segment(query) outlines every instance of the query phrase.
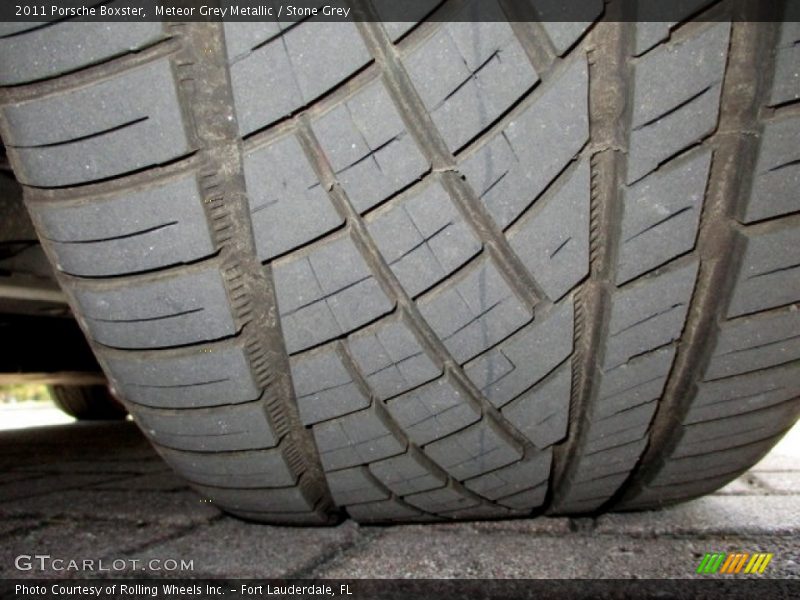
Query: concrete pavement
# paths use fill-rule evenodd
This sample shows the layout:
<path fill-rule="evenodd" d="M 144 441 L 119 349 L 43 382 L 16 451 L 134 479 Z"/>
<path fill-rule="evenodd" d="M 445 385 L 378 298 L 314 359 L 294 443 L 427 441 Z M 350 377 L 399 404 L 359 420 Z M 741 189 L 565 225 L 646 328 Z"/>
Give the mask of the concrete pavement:
<path fill-rule="evenodd" d="M 96 577 L 98 573 L 14 568 L 19 555 L 49 554 L 53 558 L 102 560 L 125 567 L 98 575 L 117 578 L 155 560 L 161 571 L 147 567 L 145 574 L 190 577 L 294 578 L 299 577 L 454 577 L 459 578 L 538 577 L 691 577 L 705 552 L 771 552 L 775 555 L 764 576 L 797 578 L 800 574 L 800 462 L 795 449 L 800 432 L 796 432 L 755 468 L 714 495 L 662 511 L 609 515 L 594 519 L 543 518 L 526 520 L 377 527 L 346 522 L 333 528 L 289 528 L 246 523 L 227 516 L 200 498 L 164 465 L 132 423 L 80 423 L 0 432 L 0 577 Z M 164 571 L 167 560 L 192 561 L 192 569 Z"/>

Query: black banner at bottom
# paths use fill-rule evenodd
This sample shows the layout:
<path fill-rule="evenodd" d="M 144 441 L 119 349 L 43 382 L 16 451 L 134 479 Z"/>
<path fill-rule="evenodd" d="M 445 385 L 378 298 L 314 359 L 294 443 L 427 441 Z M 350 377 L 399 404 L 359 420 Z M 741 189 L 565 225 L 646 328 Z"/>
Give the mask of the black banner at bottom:
<path fill-rule="evenodd" d="M 82 600 L 91 598 L 137 600 L 160 599 L 164 600 L 221 599 L 234 600 L 333 599 L 342 600 L 383 599 L 392 600 L 507 599 L 620 599 L 633 598 L 686 599 L 800 598 L 800 580 L 715 578 L 688 580 L 618 580 L 404 579 L 306 580 L 245 580 L 205 579 L 183 580 L 154 579 L 60 580 L 51 579 L 27 580 L 12 579 L 0 580 L 0 599 L 37 600 Z"/>

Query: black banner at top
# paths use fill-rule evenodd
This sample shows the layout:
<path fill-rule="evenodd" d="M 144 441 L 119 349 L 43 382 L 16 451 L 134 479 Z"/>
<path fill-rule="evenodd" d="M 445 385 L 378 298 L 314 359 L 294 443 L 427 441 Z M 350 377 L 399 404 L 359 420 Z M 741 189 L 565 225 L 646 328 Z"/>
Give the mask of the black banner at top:
<path fill-rule="evenodd" d="M 48 22 L 75 21 L 148 22 L 160 21 L 275 22 L 289 24 L 307 19 L 330 22 L 347 21 L 419 22 L 423 20 L 457 22 L 526 21 L 559 22 L 590 22 L 604 16 L 610 20 L 675 23 L 691 18 L 702 21 L 737 20 L 774 22 L 779 21 L 800 21 L 800 0 L 621 0 L 607 4 L 601 0 L 274 0 L 1 0 L 0 5 L 0 37 L 12 36 Z"/>

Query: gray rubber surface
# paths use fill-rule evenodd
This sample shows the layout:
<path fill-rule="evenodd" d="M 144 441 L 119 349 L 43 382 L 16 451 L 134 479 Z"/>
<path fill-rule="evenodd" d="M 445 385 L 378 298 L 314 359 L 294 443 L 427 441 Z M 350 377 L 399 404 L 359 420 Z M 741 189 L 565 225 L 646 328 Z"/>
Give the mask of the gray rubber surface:
<path fill-rule="evenodd" d="M 792 23 L 757 23 L 713 4 L 698 20 L 655 24 L 619 22 L 615 4 L 586 3 L 585 22 L 365 23 L 335 25 L 308 20 L 285 29 L 268 23 L 184 24 L 114 36 L 95 23 L 80 26 L 90 44 L 80 53 L 27 66 L 41 46 L 42 31 L 18 32 L 0 74 L 5 83 L 0 128 L 41 238 L 104 368 L 136 420 L 166 460 L 206 497 L 244 518 L 292 523 L 329 523 L 346 514 L 363 522 L 502 517 L 648 507 L 696 496 L 719 487 L 751 466 L 798 417 L 800 389 L 797 181 L 798 89 L 790 73 L 798 33 Z M 52 27 L 59 48 L 75 43 L 73 28 Z M 439 11 L 472 11 L 476 2 L 445 2 Z M 545 18 L 553 3 L 539 2 L 535 9 Z M 705 5 L 686 3 L 687 18 Z"/>

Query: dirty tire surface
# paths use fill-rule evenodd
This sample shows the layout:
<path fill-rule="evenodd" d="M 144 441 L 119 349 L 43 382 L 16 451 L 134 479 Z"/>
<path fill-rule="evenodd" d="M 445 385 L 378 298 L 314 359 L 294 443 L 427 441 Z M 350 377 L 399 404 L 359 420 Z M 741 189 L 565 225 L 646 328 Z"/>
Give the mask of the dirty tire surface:
<path fill-rule="evenodd" d="M 697 19 L 670 24 L 617 22 L 614 3 L 587 2 L 585 23 L 434 22 L 329 24 L 310 20 L 280 30 L 274 23 L 180 23 L 113 26 L 64 22 L 0 39 L 0 130 L 38 232 L 78 318 L 114 388 L 164 459 L 206 496 L 228 511 L 256 521 L 328 524 L 346 515 L 363 522 L 491 518 L 651 507 L 702 495 L 735 478 L 765 454 L 798 417 L 800 338 L 797 188 L 800 181 L 800 89 L 792 76 L 800 33 L 797 23 L 756 23 L 730 18 L 735 7 L 712 3 Z M 444 2 L 439 11 L 469 11 L 471 2 Z"/>

